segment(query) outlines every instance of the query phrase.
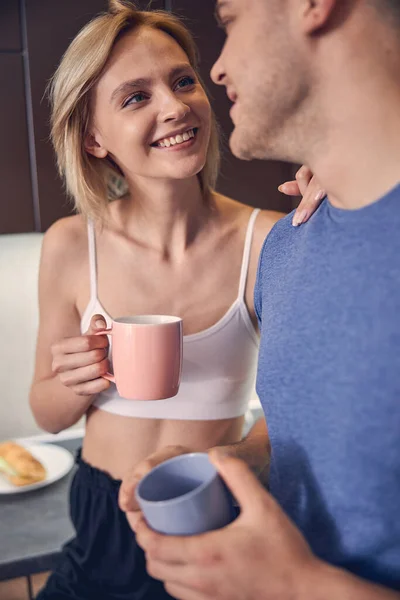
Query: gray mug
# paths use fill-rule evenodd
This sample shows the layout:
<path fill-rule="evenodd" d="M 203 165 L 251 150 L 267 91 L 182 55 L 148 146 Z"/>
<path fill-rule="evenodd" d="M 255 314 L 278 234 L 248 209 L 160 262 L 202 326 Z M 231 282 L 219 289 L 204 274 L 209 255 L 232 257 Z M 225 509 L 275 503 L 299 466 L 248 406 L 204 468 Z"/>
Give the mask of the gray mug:
<path fill-rule="evenodd" d="M 139 483 L 135 491 L 137 501 L 150 527 L 154 530 L 167 535 L 195 535 L 223 527 L 233 521 L 237 513 L 233 505 L 233 500 L 231 495 L 217 471 L 210 461 L 206 453 L 190 453 L 171 458 L 153 468 Z"/>

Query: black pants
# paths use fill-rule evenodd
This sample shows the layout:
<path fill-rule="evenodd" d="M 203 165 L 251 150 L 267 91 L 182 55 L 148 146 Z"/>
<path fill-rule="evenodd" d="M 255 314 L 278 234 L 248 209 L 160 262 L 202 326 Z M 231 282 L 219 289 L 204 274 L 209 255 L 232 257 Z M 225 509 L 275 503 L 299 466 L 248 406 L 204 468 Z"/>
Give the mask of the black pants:
<path fill-rule="evenodd" d="M 78 469 L 71 486 L 70 497 L 70 514 L 77 536 L 64 546 L 58 568 L 51 575 L 45 587 L 37 596 L 38 600 L 172 600 L 165 590 L 162 583 L 151 578 L 146 571 L 144 553 L 136 542 L 134 534 L 130 528 L 125 515 L 118 507 L 118 493 L 121 481 L 114 480 L 105 473 L 84 462 L 79 453 L 77 459 Z"/>

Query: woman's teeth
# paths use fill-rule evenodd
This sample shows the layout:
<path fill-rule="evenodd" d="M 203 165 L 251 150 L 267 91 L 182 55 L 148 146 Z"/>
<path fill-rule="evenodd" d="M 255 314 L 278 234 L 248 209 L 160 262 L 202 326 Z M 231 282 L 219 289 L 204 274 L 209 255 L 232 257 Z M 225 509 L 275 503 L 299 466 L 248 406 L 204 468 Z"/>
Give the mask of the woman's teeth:
<path fill-rule="evenodd" d="M 156 145 L 159 147 L 169 147 L 175 145 L 180 144 L 190 139 L 195 137 L 195 133 L 193 129 L 191 129 L 182 134 L 178 134 L 178 135 L 160 140 Z"/>

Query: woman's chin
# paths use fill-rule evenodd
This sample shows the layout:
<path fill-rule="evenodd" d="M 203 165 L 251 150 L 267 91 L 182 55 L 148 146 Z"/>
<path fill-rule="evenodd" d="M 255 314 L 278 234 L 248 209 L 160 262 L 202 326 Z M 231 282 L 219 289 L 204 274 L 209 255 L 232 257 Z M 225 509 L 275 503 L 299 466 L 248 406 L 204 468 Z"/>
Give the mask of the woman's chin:
<path fill-rule="evenodd" d="M 183 180 L 192 178 L 196 176 L 201 172 L 204 167 L 206 160 L 197 161 L 193 162 L 187 160 L 187 164 L 174 165 L 170 170 L 169 168 L 167 174 L 166 172 L 166 177 L 173 180 Z"/>

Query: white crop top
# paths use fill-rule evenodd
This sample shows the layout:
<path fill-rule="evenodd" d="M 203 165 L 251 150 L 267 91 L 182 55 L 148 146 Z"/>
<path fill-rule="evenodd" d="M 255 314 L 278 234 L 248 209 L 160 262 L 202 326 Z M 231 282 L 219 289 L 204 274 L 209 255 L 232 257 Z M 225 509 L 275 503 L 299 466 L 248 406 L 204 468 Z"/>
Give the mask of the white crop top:
<path fill-rule="evenodd" d="M 203 331 L 183 337 L 183 360 L 181 381 L 178 394 L 173 398 L 155 401 L 139 401 L 123 399 L 118 393 L 114 383 L 105 391 L 98 394 L 94 402 L 95 406 L 102 410 L 124 416 L 159 419 L 202 420 L 213 420 L 238 417 L 245 414 L 251 394 L 254 389 L 258 352 L 259 339 L 251 321 L 244 299 L 254 224 L 259 208 L 252 212 L 249 221 L 245 241 L 239 286 L 238 296 L 226 313 L 218 322 Z M 93 314 L 103 314 L 109 328 L 113 318 L 106 312 L 97 296 L 97 270 L 95 233 L 93 223 L 89 221 L 88 231 L 91 295 L 90 300 L 81 320 L 81 332 L 87 331 Z"/>

